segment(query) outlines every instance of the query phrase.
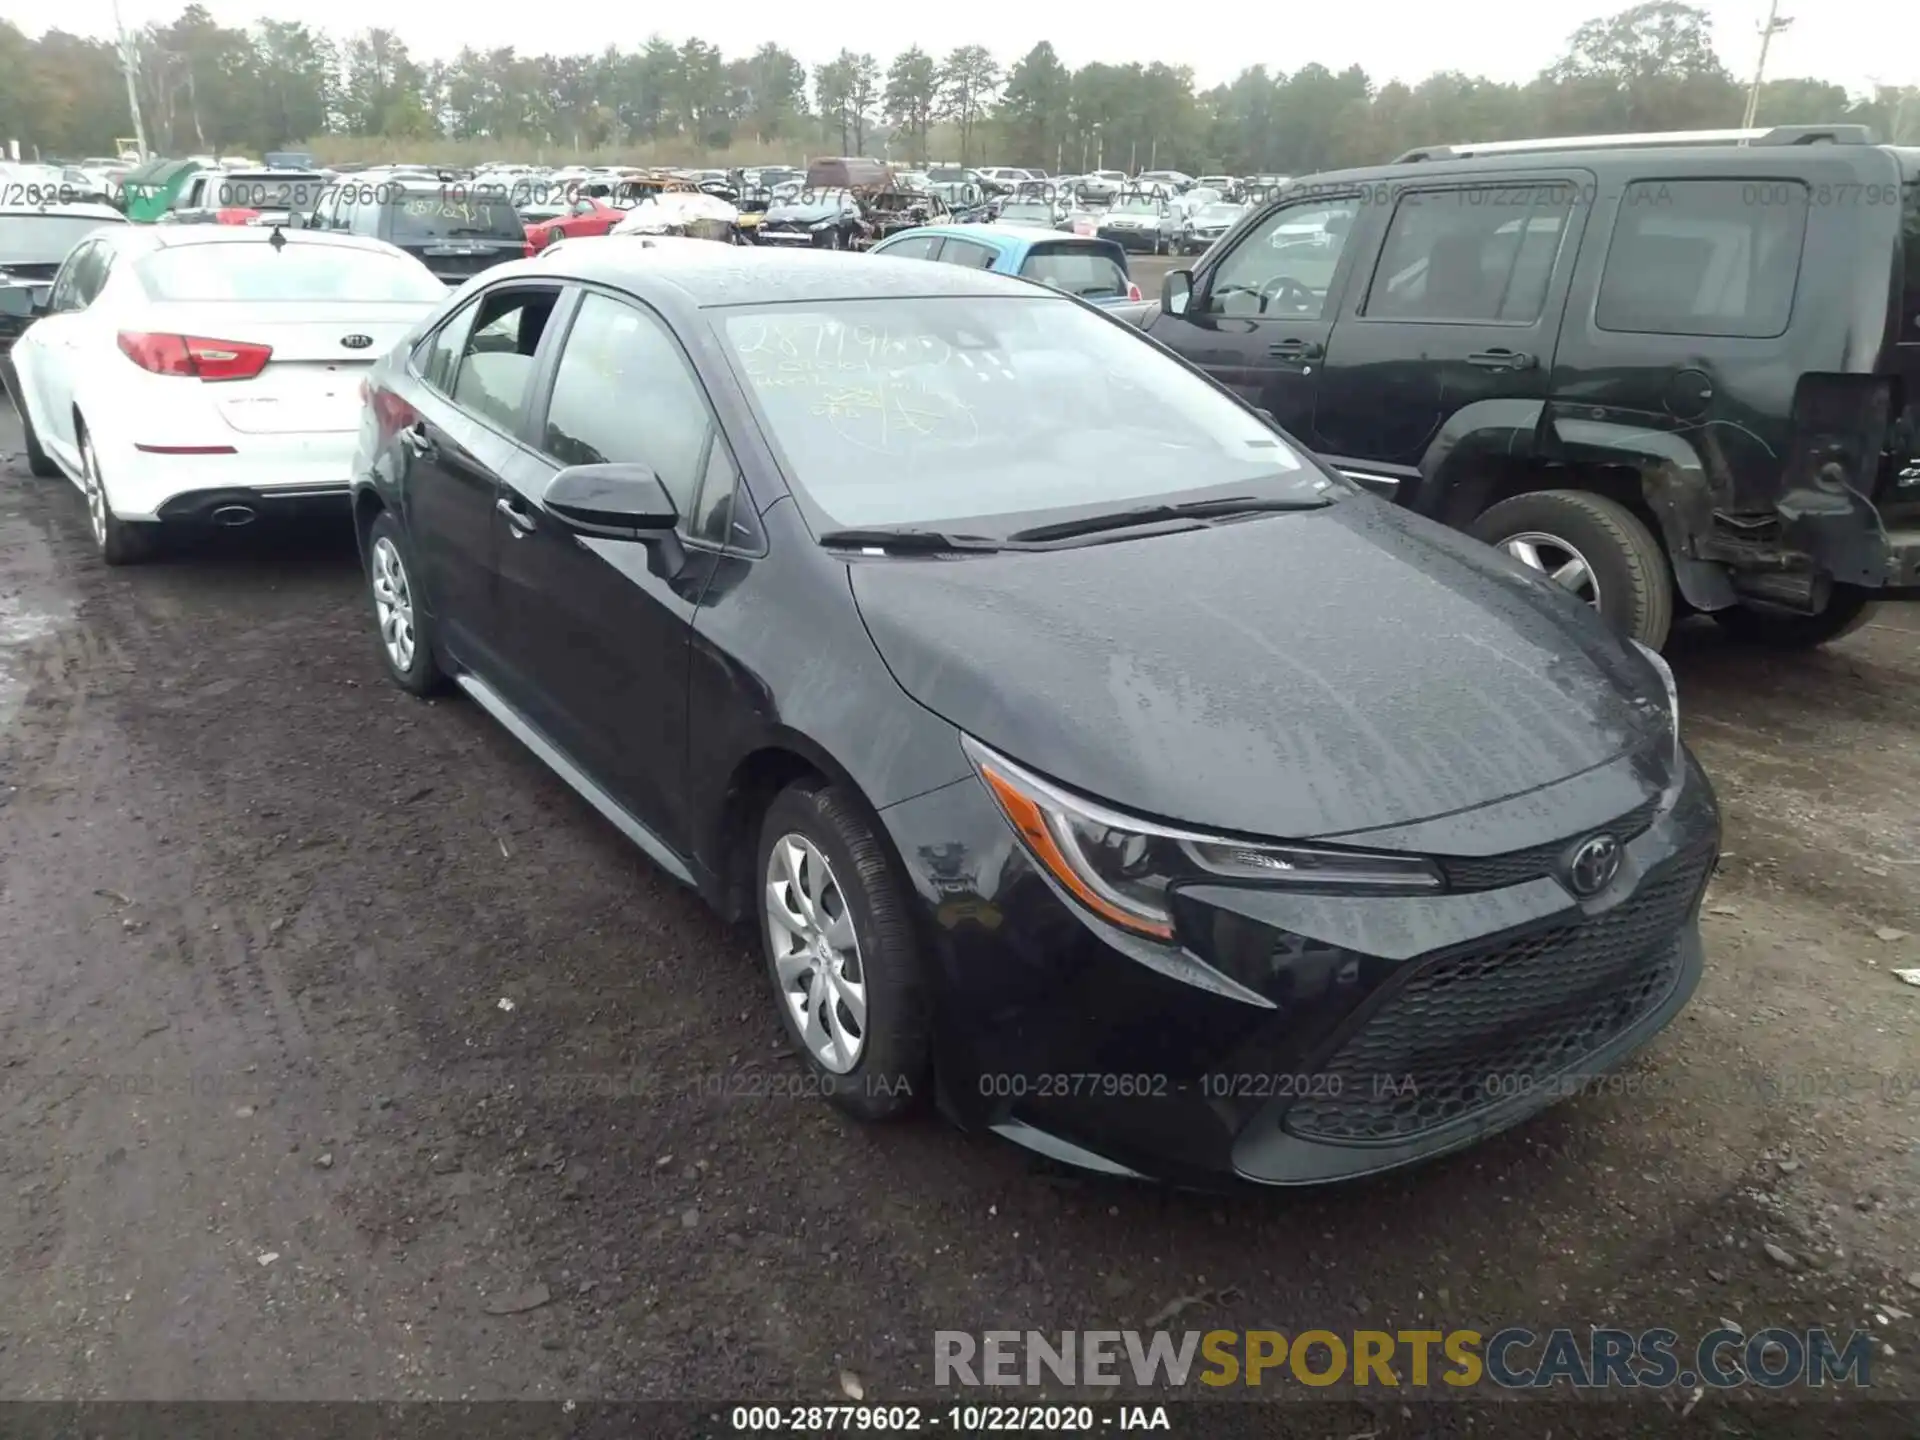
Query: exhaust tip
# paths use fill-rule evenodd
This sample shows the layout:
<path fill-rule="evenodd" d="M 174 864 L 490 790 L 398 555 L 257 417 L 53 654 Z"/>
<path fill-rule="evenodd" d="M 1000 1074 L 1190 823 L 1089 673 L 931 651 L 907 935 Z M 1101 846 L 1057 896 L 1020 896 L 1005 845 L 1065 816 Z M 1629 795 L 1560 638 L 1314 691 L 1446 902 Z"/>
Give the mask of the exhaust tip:
<path fill-rule="evenodd" d="M 242 505 L 228 505 L 219 507 L 212 511 L 210 517 L 213 523 L 225 527 L 237 527 L 251 523 L 256 517 L 256 513 L 252 508 Z"/>

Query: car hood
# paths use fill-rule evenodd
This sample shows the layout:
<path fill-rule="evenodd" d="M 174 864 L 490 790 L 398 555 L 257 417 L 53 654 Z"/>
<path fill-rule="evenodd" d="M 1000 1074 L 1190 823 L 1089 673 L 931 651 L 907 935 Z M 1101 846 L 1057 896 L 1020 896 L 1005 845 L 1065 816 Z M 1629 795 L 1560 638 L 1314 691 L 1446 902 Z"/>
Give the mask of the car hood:
<path fill-rule="evenodd" d="M 1364 495 L 1315 511 L 1251 517 L 1197 530 L 1052 551 L 848 561 L 853 592 L 870 634 L 899 684 L 928 709 L 1011 758 L 1076 790 L 1147 817 L 1252 835 L 1305 839 L 1428 820 L 1523 794 L 1605 764 L 1667 732 L 1665 685 L 1651 664 L 1571 598 L 1475 541 Z"/>
<path fill-rule="evenodd" d="M 814 223 L 839 216 L 852 208 L 848 202 L 837 200 L 804 203 L 793 202 L 772 204 L 765 213 L 765 223 L 771 224 L 785 222 Z"/>

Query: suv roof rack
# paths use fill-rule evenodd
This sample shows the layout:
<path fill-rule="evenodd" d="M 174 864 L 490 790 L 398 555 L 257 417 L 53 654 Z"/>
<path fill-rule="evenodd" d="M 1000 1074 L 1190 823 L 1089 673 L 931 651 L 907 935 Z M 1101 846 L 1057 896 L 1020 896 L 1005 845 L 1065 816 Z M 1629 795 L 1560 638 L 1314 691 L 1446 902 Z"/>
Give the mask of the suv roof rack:
<path fill-rule="evenodd" d="M 1401 154 L 1392 163 L 1399 164 L 1457 159 L 1512 153 L 1708 145 L 1773 146 L 1826 144 L 1871 145 L 1878 142 L 1870 127 L 1859 124 L 1788 125 L 1766 128 L 1657 132 L 1544 138 L 1419 147 Z"/>

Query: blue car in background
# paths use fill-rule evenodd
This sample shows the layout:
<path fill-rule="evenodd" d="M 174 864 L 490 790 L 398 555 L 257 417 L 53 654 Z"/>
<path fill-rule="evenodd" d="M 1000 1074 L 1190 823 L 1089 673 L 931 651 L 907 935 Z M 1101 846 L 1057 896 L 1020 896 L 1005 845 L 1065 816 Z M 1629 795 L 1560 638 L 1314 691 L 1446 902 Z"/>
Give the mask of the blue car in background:
<path fill-rule="evenodd" d="M 1090 236 L 1076 236 L 1049 229 L 1009 224 L 928 225 L 899 231 L 874 246 L 868 253 L 940 261 L 1029 279 L 1100 305 L 1122 305 L 1142 300 L 1141 290 L 1130 278 L 1126 253 L 1118 243 Z"/>

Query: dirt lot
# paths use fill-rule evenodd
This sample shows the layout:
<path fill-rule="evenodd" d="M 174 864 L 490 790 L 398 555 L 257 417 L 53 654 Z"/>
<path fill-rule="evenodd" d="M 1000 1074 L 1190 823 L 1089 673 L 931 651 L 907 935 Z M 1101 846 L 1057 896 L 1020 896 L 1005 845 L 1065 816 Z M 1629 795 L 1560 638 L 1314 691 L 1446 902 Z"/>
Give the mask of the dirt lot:
<path fill-rule="evenodd" d="M 1889 973 L 1920 960 L 1920 616 L 1894 611 L 1828 653 L 1782 660 L 1734 650 L 1705 622 L 1675 645 L 1690 733 L 1726 805 L 1728 859 L 1708 901 L 1709 973 L 1698 1000 L 1630 1073 L 1634 1093 L 1582 1097 L 1475 1151 L 1404 1178 L 1333 1193 L 1203 1197 L 1039 1174 L 1015 1148 L 926 1122 L 880 1132 L 853 1128 L 815 1101 L 758 1094 L 753 1076 L 791 1073 L 751 954 L 467 702 L 416 703 L 383 681 L 346 529 L 291 540 L 244 532 L 140 571 L 108 572 L 89 555 L 80 500 L 67 484 L 27 479 L 10 412 L 0 434 L 0 841 L 0 1358 L 0 1398 L 837 1397 L 843 1368 L 875 1399 L 929 1392 L 935 1329 L 1131 1327 L 1186 1296 L 1182 1327 L 1667 1325 L 1693 1338 L 1721 1322 L 1873 1328 L 1879 1394 L 1919 1390 L 1920 993 Z M 1592 1411 L 1556 1407 L 1551 1433 L 1609 1433 Z M 1398 1402 L 1382 1407 L 1376 1434 L 1404 1433 Z M 1695 1422 L 1739 1403 L 1708 1395 Z"/>

